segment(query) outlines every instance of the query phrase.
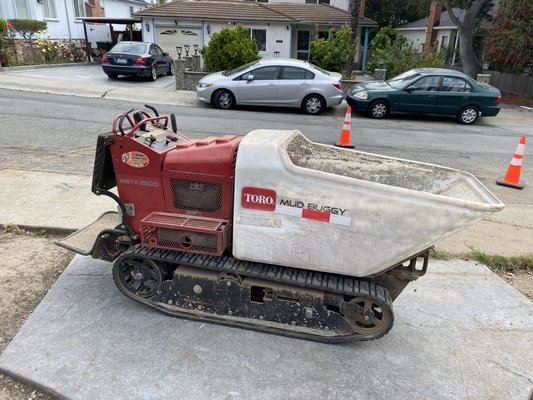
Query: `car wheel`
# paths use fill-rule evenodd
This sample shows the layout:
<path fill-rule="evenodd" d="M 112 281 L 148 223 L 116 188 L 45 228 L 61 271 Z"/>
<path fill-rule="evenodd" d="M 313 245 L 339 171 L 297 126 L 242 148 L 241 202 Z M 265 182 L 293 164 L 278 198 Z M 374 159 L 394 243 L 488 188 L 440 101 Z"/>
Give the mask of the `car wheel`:
<path fill-rule="evenodd" d="M 233 95 L 230 91 L 226 90 L 220 90 L 215 94 L 214 99 L 214 104 L 217 108 L 222 109 L 228 109 L 232 108 L 235 104 L 235 99 Z"/>
<path fill-rule="evenodd" d="M 479 117 L 479 110 L 474 106 L 465 106 L 459 113 L 457 116 L 457 120 L 462 124 L 466 124 L 469 125 L 475 123 Z"/>
<path fill-rule="evenodd" d="M 323 111 L 326 107 L 326 103 L 325 99 L 321 96 L 316 94 L 311 94 L 306 96 L 302 102 L 302 107 L 303 111 L 307 114 L 314 115 L 318 114 Z"/>
<path fill-rule="evenodd" d="M 171 76 L 174 75 L 175 71 L 174 63 L 172 60 L 169 64 L 169 69 L 167 75 Z"/>
<path fill-rule="evenodd" d="M 107 73 L 108 78 L 113 79 L 117 79 L 118 75 L 113 73 Z"/>
<path fill-rule="evenodd" d="M 387 117 L 389 113 L 389 107 L 388 103 L 382 100 L 378 100 L 371 103 L 368 109 L 368 114 L 371 118 L 382 119 Z"/>
<path fill-rule="evenodd" d="M 152 81 L 156 81 L 158 75 L 157 74 L 157 67 L 155 63 L 151 65 L 150 77 L 148 78 Z"/>

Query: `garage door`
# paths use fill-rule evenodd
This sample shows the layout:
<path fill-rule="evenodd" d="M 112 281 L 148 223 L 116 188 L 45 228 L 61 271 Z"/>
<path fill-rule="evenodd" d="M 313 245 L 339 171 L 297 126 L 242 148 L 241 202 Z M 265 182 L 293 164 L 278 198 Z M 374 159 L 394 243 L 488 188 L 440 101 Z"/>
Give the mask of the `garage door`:
<path fill-rule="evenodd" d="M 156 27 L 157 39 L 157 43 L 164 51 L 169 53 L 173 57 L 177 57 L 176 46 L 190 45 L 191 47 L 190 55 L 194 55 L 193 45 L 196 44 L 201 48 L 202 38 L 201 40 L 202 29 L 196 29 L 182 28 Z M 182 56 L 185 56 L 185 52 L 183 48 Z"/>

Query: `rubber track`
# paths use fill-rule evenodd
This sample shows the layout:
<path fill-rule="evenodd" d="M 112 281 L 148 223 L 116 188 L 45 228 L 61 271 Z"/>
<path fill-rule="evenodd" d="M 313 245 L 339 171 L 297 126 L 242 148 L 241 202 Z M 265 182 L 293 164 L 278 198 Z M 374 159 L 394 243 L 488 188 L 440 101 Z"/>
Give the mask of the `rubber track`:
<path fill-rule="evenodd" d="M 392 301 L 387 289 L 375 283 L 347 276 L 311 271 L 256 262 L 240 260 L 230 256 L 213 256 L 182 252 L 171 250 L 149 248 L 141 245 L 134 245 L 122 255 L 137 255 L 147 257 L 155 261 L 165 262 L 216 271 L 230 273 L 293 285 L 322 291 L 347 295 L 351 297 L 357 297 L 361 296 L 372 299 L 376 302 L 387 306 L 392 309 Z"/>

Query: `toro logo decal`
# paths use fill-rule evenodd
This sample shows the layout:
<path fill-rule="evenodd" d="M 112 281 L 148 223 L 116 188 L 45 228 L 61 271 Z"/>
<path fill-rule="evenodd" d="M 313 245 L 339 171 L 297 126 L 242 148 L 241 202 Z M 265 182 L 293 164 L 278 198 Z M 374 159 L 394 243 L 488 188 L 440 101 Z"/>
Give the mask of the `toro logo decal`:
<path fill-rule="evenodd" d="M 137 168 L 142 168 L 146 167 L 149 163 L 149 159 L 144 153 L 136 151 L 130 151 L 132 152 L 123 153 L 121 159 L 122 157 L 122 162 L 132 167 Z"/>
<path fill-rule="evenodd" d="M 265 211 L 269 211 L 273 212 L 276 208 L 276 192 L 270 189 L 266 189 L 249 187 L 243 187 L 241 197 L 241 204 L 243 208 L 250 209 L 260 210 Z"/>

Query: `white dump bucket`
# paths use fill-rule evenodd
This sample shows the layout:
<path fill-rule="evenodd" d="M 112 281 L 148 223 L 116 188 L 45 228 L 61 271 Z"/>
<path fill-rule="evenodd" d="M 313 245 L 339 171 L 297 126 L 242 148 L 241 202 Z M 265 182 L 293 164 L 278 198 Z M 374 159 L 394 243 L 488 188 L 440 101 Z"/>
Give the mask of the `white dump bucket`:
<path fill-rule="evenodd" d="M 377 274 L 433 245 L 438 241 L 471 225 L 492 213 L 503 209 L 504 205 L 471 174 L 454 169 L 318 144 L 310 142 L 298 131 L 255 130 L 244 137 L 239 148 L 236 167 L 233 238 L 233 253 L 236 258 L 360 277 Z"/>

